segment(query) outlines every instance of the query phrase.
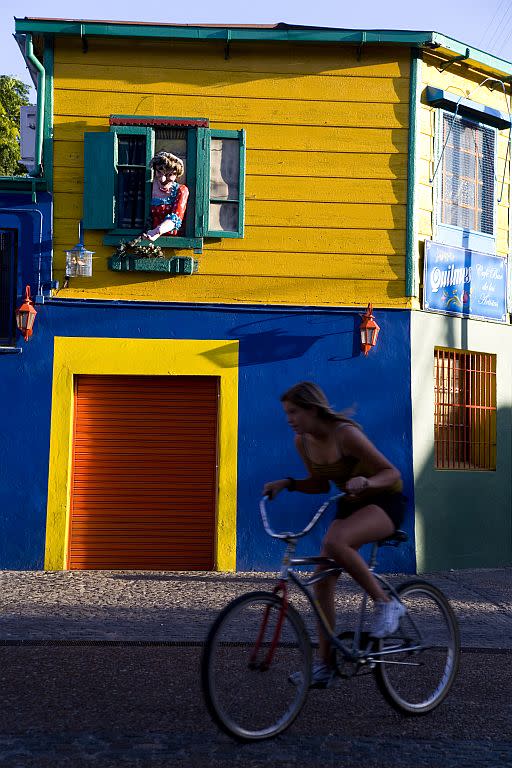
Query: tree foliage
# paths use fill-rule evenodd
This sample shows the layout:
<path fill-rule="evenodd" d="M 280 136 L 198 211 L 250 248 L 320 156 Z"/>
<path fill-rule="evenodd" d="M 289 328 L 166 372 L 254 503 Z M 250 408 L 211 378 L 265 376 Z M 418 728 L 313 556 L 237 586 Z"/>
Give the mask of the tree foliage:
<path fill-rule="evenodd" d="M 9 176 L 22 174 L 27 172 L 25 167 L 20 164 L 20 147 L 19 143 L 20 123 L 20 107 L 29 104 L 29 87 L 21 81 L 11 76 L 3 75 L 0 78 L 0 176 Z"/>

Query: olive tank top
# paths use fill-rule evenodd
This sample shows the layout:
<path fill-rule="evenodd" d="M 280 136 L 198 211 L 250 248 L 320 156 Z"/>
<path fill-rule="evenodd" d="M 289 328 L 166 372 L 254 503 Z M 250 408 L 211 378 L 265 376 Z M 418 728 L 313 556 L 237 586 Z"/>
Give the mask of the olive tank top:
<path fill-rule="evenodd" d="M 372 474 L 370 468 L 366 467 L 362 461 L 355 457 L 348 455 L 341 455 L 335 462 L 324 464 L 320 464 L 313 461 L 310 456 L 304 434 L 302 437 L 302 441 L 304 452 L 310 464 L 313 477 L 325 478 L 332 482 L 341 490 L 343 490 L 345 483 L 350 479 L 357 476 L 368 477 Z M 400 492 L 402 489 L 402 483 L 400 479 L 387 492 Z M 353 425 L 341 423 L 338 428 Z"/>

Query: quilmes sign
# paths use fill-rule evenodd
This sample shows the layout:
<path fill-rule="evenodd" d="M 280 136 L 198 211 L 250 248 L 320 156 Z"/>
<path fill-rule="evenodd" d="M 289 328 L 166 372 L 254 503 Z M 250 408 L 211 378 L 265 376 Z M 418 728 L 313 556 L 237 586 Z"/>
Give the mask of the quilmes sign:
<path fill-rule="evenodd" d="M 425 245 L 424 274 L 424 309 L 443 313 L 506 322 L 506 305 L 507 285 L 506 260 L 499 256 L 494 256 L 466 249 L 444 245 L 426 240 Z"/>

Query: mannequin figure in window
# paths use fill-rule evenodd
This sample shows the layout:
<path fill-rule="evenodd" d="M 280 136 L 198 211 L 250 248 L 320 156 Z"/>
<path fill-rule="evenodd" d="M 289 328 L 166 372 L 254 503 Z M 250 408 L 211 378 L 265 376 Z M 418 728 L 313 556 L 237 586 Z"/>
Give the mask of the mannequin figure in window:
<path fill-rule="evenodd" d="M 184 165 L 180 158 L 168 152 L 163 151 L 152 157 L 151 166 L 153 173 L 151 208 L 151 216 L 152 228 L 142 235 L 153 242 L 163 235 L 176 236 L 182 224 L 186 209 L 189 193 L 188 187 L 176 181 L 184 174 Z"/>

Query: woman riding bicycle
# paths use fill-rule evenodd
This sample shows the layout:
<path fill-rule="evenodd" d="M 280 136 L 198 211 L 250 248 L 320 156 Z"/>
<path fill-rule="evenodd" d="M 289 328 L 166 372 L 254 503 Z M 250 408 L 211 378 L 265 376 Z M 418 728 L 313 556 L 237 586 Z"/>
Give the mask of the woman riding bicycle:
<path fill-rule="evenodd" d="M 295 432 L 295 446 L 309 473 L 308 477 L 303 479 L 286 478 L 266 483 L 262 493 L 272 499 L 284 489 L 306 493 L 327 493 L 331 481 L 347 494 L 339 500 L 335 519 L 330 525 L 323 542 L 322 556 L 332 558 L 349 573 L 374 600 L 374 609 L 370 633 L 373 637 L 381 638 L 394 633 L 405 610 L 397 600 L 389 598 L 371 572 L 358 550 L 362 545 L 388 537 L 402 524 L 405 508 L 405 498 L 402 493 L 402 482 L 400 473 L 374 446 L 356 423 L 332 408 L 322 390 L 313 382 L 301 382 L 291 388 L 280 397 L 289 424 Z M 319 637 L 320 662 L 314 665 L 312 683 L 313 687 L 329 687 L 336 677 L 330 662 L 330 644 L 320 630 Z M 333 576 L 318 583 L 315 588 L 318 601 L 331 627 L 335 626 L 335 608 L 334 597 L 337 576 Z"/>

